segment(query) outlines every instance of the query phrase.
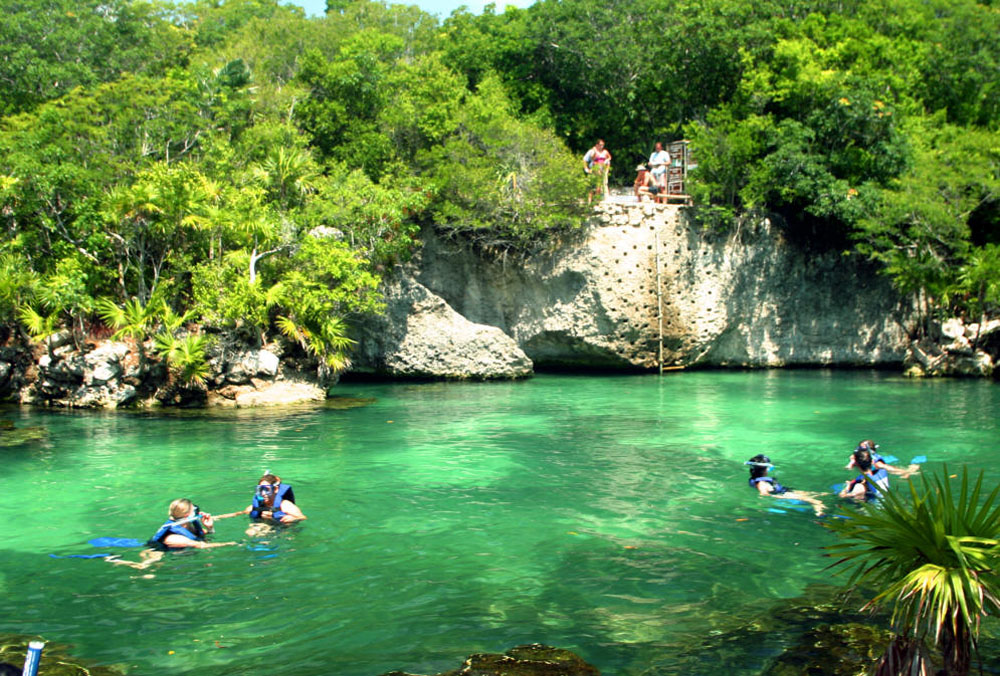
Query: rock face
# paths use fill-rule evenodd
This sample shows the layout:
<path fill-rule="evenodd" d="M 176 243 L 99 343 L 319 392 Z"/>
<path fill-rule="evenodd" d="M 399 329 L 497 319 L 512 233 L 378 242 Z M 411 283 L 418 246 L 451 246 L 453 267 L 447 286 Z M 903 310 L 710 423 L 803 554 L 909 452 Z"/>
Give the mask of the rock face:
<path fill-rule="evenodd" d="M 86 343 L 78 351 L 72 343 L 61 343 L 50 351 L 40 346 L 33 351 L 27 348 L 0 348 L 0 398 L 24 404 L 82 408 L 113 408 L 132 405 L 155 405 L 191 406 L 214 405 L 240 407 L 271 406 L 324 400 L 332 378 L 310 357 L 287 350 L 279 343 L 253 349 L 231 337 L 221 337 L 209 350 L 209 373 L 203 385 L 181 385 L 170 375 L 164 362 L 149 354 L 150 345 L 146 346 L 147 357 L 141 365 L 137 345 L 113 341 Z"/>
<path fill-rule="evenodd" d="M 911 310 L 871 266 L 836 254 L 810 255 L 783 241 L 777 228 L 765 222 L 724 237 L 703 232 L 684 220 L 682 209 L 664 204 L 600 204 L 594 221 L 580 235 L 526 261 L 484 261 L 463 247 L 426 235 L 415 276 L 418 282 L 471 322 L 495 326 L 511 337 L 538 366 L 627 369 L 650 369 L 659 365 L 661 329 L 664 366 L 712 365 L 716 366 L 868 365 L 901 364 L 910 343 L 903 326 Z"/>
<path fill-rule="evenodd" d="M 1000 320 L 992 320 L 981 325 L 977 323 L 966 325 L 959 318 L 953 318 L 932 327 L 933 333 L 942 336 L 939 341 L 924 340 L 911 342 L 905 360 L 906 374 L 914 377 L 955 375 L 984 377 L 995 374 L 995 361 L 993 355 L 1000 354 Z"/>
<path fill-rule="evenodd" d="M 498 328 L 471 322 L 456 312 L 442 299 L 408 276 L 402 276 L 384 285 L 387 311 L 383 316 L 368 320 L 360 329 L 359 348 L 353 358 L 354 370 L 371 372 L 400 377 L 463 379 L 518 378 L 530 375 L 533 369 L 532 362 L 510 337 Z"/>

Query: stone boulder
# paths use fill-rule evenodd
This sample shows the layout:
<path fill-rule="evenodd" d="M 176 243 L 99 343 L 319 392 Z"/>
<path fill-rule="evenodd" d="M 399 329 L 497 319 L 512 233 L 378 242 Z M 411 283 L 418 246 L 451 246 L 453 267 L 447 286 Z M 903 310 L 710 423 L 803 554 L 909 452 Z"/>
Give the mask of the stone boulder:
<path fill-rule="evenodd" d="M 326 391 L 314 383 L 302 382 L 268 382 L 258 381 L 254 384 L 242 386 L 229 386 L 209 391 L 207 397 L 207 405 L 214 406 L 245 408 L 282 406 L 325 401 Z"/>
<path fill-rule="evenodd" d="M 532 362 L 510 337 L 496 327 L 470 322 L 452 309 L 445 301 L 404 273 L 384 285 L 387 309 L 383 316 L 367 319 L 360 327 L 357 350 L 352 357 L 352 370 L 405 378 L 484 379 L 506 379 L 526 377 L 532 374 Z"/>
<path fill-rule="evenodd" d="M 273 379 L 277 376 L 280 364 L 279 357 L 267 348 L 257 350 L 243 350 L 228 358 L 224 363 L 224 382 L 237 385 L 250 383 L 254 379 Z"/>

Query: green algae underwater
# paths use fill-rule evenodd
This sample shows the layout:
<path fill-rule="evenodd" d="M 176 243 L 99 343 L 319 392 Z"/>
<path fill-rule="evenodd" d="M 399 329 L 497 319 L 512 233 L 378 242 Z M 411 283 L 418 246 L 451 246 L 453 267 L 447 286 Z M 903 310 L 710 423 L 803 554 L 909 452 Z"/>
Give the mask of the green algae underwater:
<path fill-rule="evenodd" d="M 46 430 L 0 447 L 7 484 L 7 531 L 0 558 L 1 631 L 70 644 L 76 659 L 141 675 L 278 673 L 372 676 L 395 670 L 431 674 L 454 669 L 467 655 L 536 642 L 567 648 L 608 675 L 731 674 L 775 673 L 777 658 L 838 617 L 863 626 L 857 604 L 839 611 L 832 600 L 844 580 L 831 575 L 822 547 L 834 541 L 813 515 L 753 494 L 743 461 L 761 451 L 773 459 L 777 479 L 797 489 L 824 492 L 827 506 L 837 506 L 830 487 L 850 476 L 843 467 L 858 440 L 871 437 L 902 462 L 925 454 L 927 469 L 944 464 L 986 469 L 988 486 L 1000 482 L 1000 387 L 981 380 L 913 381 L 874 371 L 675 372 L 664 376 L 539 376 L 527 381 L 491 383 L 344 383 L 336 389 L 345 398 L 328 406 L 176 415 L 6 409 L 0 413 L 17 428 Z M 243 518 L 219 521 L 216 540 L 239 540 L 242 546 L 173 554 L 144 572 L 111 565 L 99 559 L 52 558 L 109 551 L 136 560 L 136 549 L 98 550 L 87 543 L 96 537 L 148 538 L 162 522 L 171 499 L 189 496 L 207 512 L 231 512 L 249 505 L 256 479 L 267 469 L 291 483 L 308 520 L 260 541 L 245 537 Z M 987 650 L 997 628 L 986 623 Z"/>

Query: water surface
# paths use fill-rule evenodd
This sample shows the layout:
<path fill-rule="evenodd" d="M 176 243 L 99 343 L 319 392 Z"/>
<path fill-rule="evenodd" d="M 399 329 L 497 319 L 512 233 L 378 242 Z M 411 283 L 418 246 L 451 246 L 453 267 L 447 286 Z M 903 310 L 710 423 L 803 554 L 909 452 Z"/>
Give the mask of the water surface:
<path fill-rule="evenodd" d="M 857 441 L 870 436 L 903 461 L 926 454 L 929 467 L 967 463 L 996 483 L 1000 389 L 985 380 L 914 381 L 870 372 L 768 371 L 609 377 L 542 376 L 515 383 L 345 384 L 337 389 L 343 395 L 375 398 L 368 406 L 186 415 L 6 410 L 18 427 L 44 426 L 49 438 L 0 448 L 10 500 L 4 506 L 8 525 L 0 559 L 0 591 L 6 600 L 0 631 L 36 634 L 76 646 L 77 655 L 143 675 L 278 673 L 372 676 L 396 669 L 429 674 L 456 668 L 470 652 L 501 652 L 520 643 L 540 642 L 571 649 L 609 675 L 717 673 L 722 658 L 729 674 L 755 674 L 784 646 L 738 636 L 780 604 L 832 582 L 820 548 L 833 540 L 808 512 L 770 512 L 776 501 L 754 497 L 742 462 L 759 451 L 772 456 L 780 480 L 797 488 L 826 492 L 849 475 L 842 468 Z M 97 560 L 50 558 L 49 554 L 94 554 L 86 540 L 102 536 L 146 538 L 158 528 L 173 497 L 190 497 L 209 512 L 235 511 L 248 505 L 257 477 L 268 469 L 290 482 L 309 520 L 271 539 L 272 552 L 238 547 L 174 554 L 143 574 Z M 243 519 L 219 522 L 217 538 L 245 541 Z M 709 663 L 699 651 L 715 636 L 733 636 L 719 657 L 716 644 Z"/>

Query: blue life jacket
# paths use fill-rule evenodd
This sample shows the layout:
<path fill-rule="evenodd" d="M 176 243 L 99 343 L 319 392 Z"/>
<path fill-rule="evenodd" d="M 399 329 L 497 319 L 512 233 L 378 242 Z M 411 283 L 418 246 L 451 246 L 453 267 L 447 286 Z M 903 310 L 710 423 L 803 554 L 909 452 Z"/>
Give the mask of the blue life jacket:
<path fill-rule="evenodd" d="M 273 520 L 279 521 L 287 514 L 279 509 L 281 504 L 286 499 L 294 504 L 295 501 L 292 486 L 288 484 L 280 483 L 272 505 L 270 509 Z M 255 492 L 252 502 L 252 507 L 249 516 L 253 519 L 257 519 L 261 518 L 261 513 L 268 508 L 257 492 Z"/>
<path fill-rule="evenodd" d="M 876 499 L 880 496 L 880 492 L 887 488 L 888 474 L 885 470 L 879 470 L 870 475 L 860 474 L 848 483 L 847 488 L 848 492 L 852 492 L 855 487 L 860 483 L 864 483 L 865 487 L 865 500 L 872 500 Z M 883 474 L 880 478 L 879 474 Z"/>
<path fill-rule="evenodd" d="M 160 528 L 147 543 L 148 546 L 160 549 L 171 549 L 163 541 L 168 534 L 173 534 L 180 535 L 189 539 L 197 541 L 204 541 L 205 535 L 200 518 L 189 522 L 194 524 L 195 533 L 185 527 L 185 524 L 179 523 L 172 519 L 163 524 Z"/>
<path fill-rule="evenodd" d="M 780 494 L 784 493 L 788 490 L 773 478 L 764 476 L 766 477 L 749 478 L 749 486 L 757 491 L 757 483 L 763 482 L 771 484 L 773 489 L 772 494 Z"/>

